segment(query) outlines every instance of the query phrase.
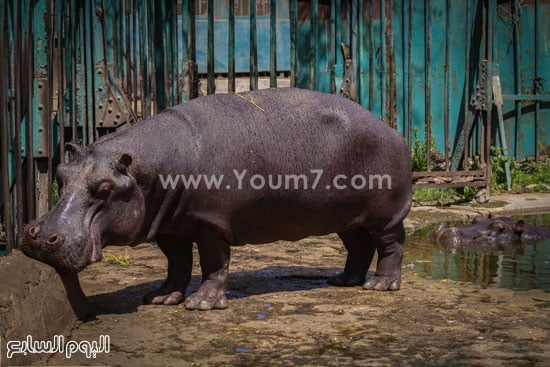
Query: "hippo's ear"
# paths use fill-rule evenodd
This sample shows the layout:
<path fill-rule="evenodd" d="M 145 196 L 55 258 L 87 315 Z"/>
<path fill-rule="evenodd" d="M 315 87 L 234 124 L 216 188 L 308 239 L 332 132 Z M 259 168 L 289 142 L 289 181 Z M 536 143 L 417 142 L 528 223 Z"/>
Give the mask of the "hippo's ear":
<path fill-rule="evenodd" d="M 70 153 L 75 157 L 79 156 L 81 154 L 82 148 L 78 145 L 71 143 L 66 143 L 64 147 L 65 151 Z"/>
<path fill-rule="evenodd" d="M 128 168 L 132 163 L 132 157 L 128 154 L 125 153 L 121 155 L 116 165 L 117 170 L 123 173 L 126 173 Z"/>
<path fill-rule="evenodd" d="M 525 222 L 524 221 L 520 219 L 513 224 L 513 228 L 514 232 L 518 234 L 522 234 L 524 231 Z"/>

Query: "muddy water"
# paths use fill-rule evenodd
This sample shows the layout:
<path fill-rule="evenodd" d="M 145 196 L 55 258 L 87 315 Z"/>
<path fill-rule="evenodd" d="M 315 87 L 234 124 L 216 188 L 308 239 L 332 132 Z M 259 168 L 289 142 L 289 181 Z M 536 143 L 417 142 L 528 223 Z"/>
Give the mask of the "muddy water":
<path fill-rule="evenodd" d="M 517 244 L 509 246 L 499 251 L 489 251 L 483 250 L 475 251 L 439 246 L 429 241 L 427 234 L 430 230 L 425 230 L 420 233 L 409 237 L 406 245 L 405 264 L 420 276 L 425 278 L 438 280 L 447 279 L 456 281 L 469 282 L 486 286 L 505 288 L 516 290 L 522 290 L 541 289 L 545 291 L 550 291 L 550 239 L 527 245 Z M 526 222 L 545 227 L 550 227 L 550 215 L 539 215 L 522 217 Z"/>

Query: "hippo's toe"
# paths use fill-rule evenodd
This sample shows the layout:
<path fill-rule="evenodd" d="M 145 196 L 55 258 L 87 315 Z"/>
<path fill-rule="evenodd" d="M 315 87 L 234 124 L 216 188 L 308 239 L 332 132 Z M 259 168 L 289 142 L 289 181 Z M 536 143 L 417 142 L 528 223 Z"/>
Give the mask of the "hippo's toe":
<path fill-rule="evenodd" d="M 389 290 L 399 290 L 401 281 L 401 276 L 374 275 L 367 279 L 367 281 L 363 284 L 363 288 L 367 290 L 378 290 L 382 291 Z"/>
<path fill-rule="evenodd" d="M 216 282 L 206 280 L 208 281 L 203 282 L 199 290 L 192 294 L 185 300 L 184 305 L 188 310 L 200 310 L 223 309 L 227 308 L 228 304 L 225 292 L 225 288 Z"/>
<path fill-rule="evenodd" d="M 144 297 L 144 303 L 149 304 L 162 305 L 160 304 L 169 305 L 174 305 L 178 304 L 182 302 L 184 297 L 182 291 L 162 292 L 161 290 L 157 290 L 152 292 L 147 293 Z"/>

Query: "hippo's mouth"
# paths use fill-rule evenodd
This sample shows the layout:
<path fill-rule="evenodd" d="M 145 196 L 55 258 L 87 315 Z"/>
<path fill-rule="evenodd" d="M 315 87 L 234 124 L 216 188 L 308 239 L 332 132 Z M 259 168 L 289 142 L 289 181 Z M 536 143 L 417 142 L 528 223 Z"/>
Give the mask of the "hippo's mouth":
<path fill-rule="evenodd" d="M 97 206 L 94 211 L 89 221 L 88 229 L 89 228 L 89 236 L 88 247 L 90 248 L 89 253 L 90 253 L 89 258 L 89 264 L 100 262 L 102 259 L 102 247 L 103 247 L 101 239 L 100 231 L 97 230 L 97 226 L 94 222 L 97 216 L 101 209 L 101 206 Z"/>

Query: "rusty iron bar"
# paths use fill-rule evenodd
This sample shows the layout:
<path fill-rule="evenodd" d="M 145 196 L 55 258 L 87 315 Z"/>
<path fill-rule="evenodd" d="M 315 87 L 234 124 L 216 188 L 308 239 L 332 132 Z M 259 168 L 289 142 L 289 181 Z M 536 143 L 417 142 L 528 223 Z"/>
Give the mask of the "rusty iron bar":
<path fill-rule="evenodd" d="M 487 80 L 487 99 L 488 103 L 487 118 L 484 124 L 485 142 L 483 153 L 485 163 L 487 182 L 486 188 L 487 195 L 490 195 L 490 184 L 492 172 L 491 153 L 491 140 L 492 132 L 493 90 L 491 86 L 493 72 L 494 46 L 494 38 L 496 23 L 495 21 L 497 13 L 497 0 L 488 0 L 487 5 L 487 58 L 489 66 L 489 72 Z M 510 178 L 508 182 L 509 190 L 511 183 L 509 164 L 507 161 L 506 168 L 506 172 L 507 178 Z M 504 130 L 501 134 L 505 134 Z M 483 135 L 481 139 L 483 142 Z"/>
<path fill-rule="evenodd" d="M 298 13 L 297 0 L 290 0 L 290 17 L 289 21 L 290 25 L 290 87 L 297 87 L 297 49 L 296 45 L 297 39 L 297 21 Z"/>
<path fill-rule="evenodd" d="M 373 111 L 374 101 L 373 103 L 374 97 L 374 77 L 373 79 L 374 73 L 374 0 L 370 0 L 369 3 L 369 25 L 368 23 L 369 31 L 369 49 L 371 50 L 369 53 L 369 110 Z"/>
<path fill-rule="evenodd" d="M 318 43 L 319 45 L 318 34 L 318 0 L 311 0 L 311 15 L 310 13 L 311 20 L 309 53 L 310 67 L 310 84 L 309 88 L 312 90 L 318 90 L 318 76 L 317 74 L 319 70 L 319 59 L 318 54 L 319 50 Z"/>
<path fill-rule="evenodd" d="M 431 135 L 432 131 L 431 110 L 431 80 L 430 76 L 431 62 L 431 40 L 432 36 L 431 17 L 431 0 L 424 0 L 424 12 L 425 34 L 425 116 L 426 122 L 425 133 L 426 157 L 427 171 L 431 172 Z"/>
<path fill-rule="evenodd" d="M 392 128 L 397 128 L 396 109 L 397 90 L 395 74 L 396 69 L 395 66 L 395 56 L 394 41 L 395 37 L 394 32 L 394 14 L 396 13 L 395 6 L 395 0 L 390 0 L 388 4 L 389 8 L 388 14 L 387 37 L 387 56 L 386 58 L 389 70 L 388 73 L 389 100 L 388 107 L 389 114 L 388 115 L 388 123 Z"/>
<path fill-rule="evenodd" d="M 540 0 L 535 0 L 534 15 L 535 20 L 534 25 L 535 32 L 534 33 L 534 43 L 535 47 L 534 56 L 535 81 L 539 78 L 540 72 L 539 74 L 540 45 L 540 39 L 538 30 L 541 23 L 540 14 Z M 535 160 L 538 161 L 540 157 L 539 147 L 537 143 L 539 139 L 539 127 L 540 107 L 541 101 L 535 101 L 534 124 Z M 537 87 L 533 93 L 538 93 Z"/>
<path fill-rule="evenodd" d="M 208 23 L 207 28 L 207 94 L 211 94 L 215 93 L 215 75 L 214 34 L 214 0 L 208 0 L 207 7 L 208 11 L 207 20 Z"/>
<path fill-rule="evenodd" d="M 23 68 L 19 67 L 19 60 L 22 60 L 22 10 L 21 12 L 22 2 L 17 1 L 16 4 L 16 18 L 14 22 L 14 63 L 12 64 L 14 77 L 14 85 L 13 96 L 23 95 L 22 86 L 22 74 Z M 22 152 L 21 141 L 21 123 L 23 118 L 22 103 L 23 98 L 15 98 L 14 131 L 15 153 L 15 182 L 20 185 L 23 181 Z M 21 186 L 15 188 L 15 204 L 16 230 L 21 231 L 23 227 L 23 191 Z"/>
<path fill-rule="evenodd" d="M 407 110 L 407 141 L 410 149 L 412 146 L 412 35 L 413 29 L 412 25 L 413 13 L 413 1 L 409 0 L 408 15 L 408 26 L 407 30 L 408 34 L 407 41 L 407 89 Z"/>
<path fill-rule="evenodd" d="M 9 74 L 7 70 L 6 58 L 9 56 L 5 53 L 0 54 L 0 155 L 2 172 L 1 173 L 2 180 L 3 218 L 3 222 L 6 239 L 5 251 L 8 255 L 12 251 L 14 240 L 14 236 L 12 216 L 12 205 L 10 188 L 9 165 L 9 130 L 8 107 L 7 93 L 9 78 Z M 2 18 L 0 22 L 0 46 L 3 51 L 8 49 L 6 29 L 7 29 L 7 11 L 8 13 L 7 1 L 4 1 L 0 6 L 2 6 Z"/>
<path fill-rule="evenodd" d="M 464 103 L 464 113 L 463 134 L 464 143 L 463 160 L 463 169 L 467 171 L 469 168 L 467 162 L 468 162 L 469 146 L 469 120 L 470 114 L 469 109 L 470 89 L 470 71 L 471 67 L 470 62 L 471 44 L 472 40 L 471 27 L 473 24 L 471 4 L 472 0 L 467 0 L 467 16 L 466 39 L 467 51 L 465 57 L 466 57 L 465 64 L 465 89 L 463 105 Z M 458 169 L 458 164 L 456 168 Z"/>
<path fill-rule="evenodd" d="M 25 144 L 26 158 L 25 164 L 26 172 L 26 186 L 25 184 L 27 210 L 26 219 L 34 219 L 36 208 L 36 203 L 34 169 L 34 161 L 33 157 L 34 149 L 33 145 L 34 131 L 34 117 L 32 112 L 33 104 L 33 93 L 29 93 L 32 89 L 33 78 L 38 77 L 34 74 L 37 62 L 33 62 L 33 49 L 37 46 L 32 44 L 32 39 L 31 26 L 33 17 L 32 12 L 32 6 L 28 6 L 26 10 L 27 28 L 25 31 L 25 46 L 23 59 L 21 61 L 23 65 L 32 65 L 32 77 L 27 77 L 25 80 L 26 85 L 25 90 L 21 91 L 20 96 L 26 96 L 27 116 L 25 120 L 26 130 Z M 20 190 L 24 186 L 20 181 L 18 184 Z M 50 104 L 45 103 L 46 107 Z M 46 128 L 45 134 L 49 129 Z M 47 64 L 50 65 L 49 59 Z"/>
<path fill-rule="evenodd" d="M 514 94 L 521 94 L 522 90 L 521 83 L 521 58 L 520 31 L 519 27 L 520 23 L 520 7 L 519 0 L 514 0 L 513 5 L 513 36 L 514 64 Z M 522 124 L 521 121 L 522 120 L 521 113 L 522 102 L 519 100 L 515 100 L 515 140 L 514 138 L 515 145 L 514 150 L 515 160 L 519 160 L 519 151 L 517 142 L 519 141 L 520 137 L 519 131 Z"/>
<path fill-rule="evenodd" d="M 277 55 L 276 51 L 277 47 L 277 25 L 276 14 L 277 16 L 276 0 L 271 0 L 270 3 L 270 88 L 277 88 Z"/>
<path fill-rule="evenodd" d="M 444 76 L 444 144 L 445 170 L 449 171 L 450 167 L 449 160 L 449 113 L 450 103 L 449 98 L 450 92 L 450 88 L 449 71 L 451 67 L 450 62 L 451 62 L 450 57 L 449 46 L 451 37 L 450 20 L 450 9 L 452 4 L 451 0 L 446 0 L 445 19 L 445 53 Z"/>
<path fill-rule="evenodd" d="M 199 92 L 198 89 L 198 75 L 196 60 L 196 47 L 195 32 L 196 34 L 195 25 L 195 0 L 188 0 L 189 27 L 189 42 L 188 57 L 190 61 L 189 70 L 189 81 L 190 91 L 189 100 L 197 97 Z"/>
<path fill-rule="evenodd" d="M 236 68 L 235 63 L 235 0 L 229 0 L 228 38 L 228 90 L 230 93 L 234 93 L 236 89 L 236 85 L 235 72 Z"/>
<path fill-rule="evenodd" d="M 250 64 L 250 90 L 258 90 L 258 68 L 257 33 L 256 0 L 250 0 Z"/>

